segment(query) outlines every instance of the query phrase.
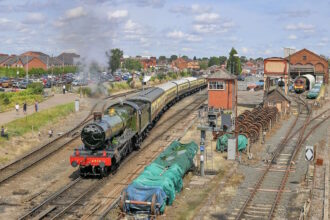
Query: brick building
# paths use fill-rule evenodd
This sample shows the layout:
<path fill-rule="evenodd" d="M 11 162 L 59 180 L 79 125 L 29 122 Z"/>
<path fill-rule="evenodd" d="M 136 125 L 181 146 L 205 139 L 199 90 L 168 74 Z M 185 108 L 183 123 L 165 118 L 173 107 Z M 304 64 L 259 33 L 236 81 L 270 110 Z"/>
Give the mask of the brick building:
<path fill-rule="evenodd" d="M 56 57 L 57 60 L 65 66 L 73 66 L 77 64 L 79 59 L 80 59 L 80 55 L 73 53 L 62 53 Z"/>
<path fill-rule="evenodd" d="M 208 84 L 208 107 L 211 109 L 217 109 L 232 110 L 234 105 L 235 99 L 235 85 L 236 77 L 228 72 L 228 71 L 224 69 L 220 69 L 220 70 L 214 73 L 207 78 Z"/>
<path fill-rule="evenodd" d="M 277 88 L 275 89 L 270 91 L 265 94 L 264 105 L 264 106 L 275 107 L 277 108 L 279 112 L 282 116 L 288 113 L 289 113 L 290 107 L 291 102 L 281 90 L 282 89 Z"/>
<path fill-rule="evenodd" d="M 285 58 L 289 61 L 290 65 L 290 74 L 292 78 L 294 78 L 298 75 L 303 74 L 311 74 L 315 76 L 316 77 L 316 81 L 321 81 L 325 83 L 328 83 L 329 71 L 328 61 L 324 58 L 306 49 L 301 49 L 303 50 L 298 51 L 287 57 Z"/>
<path fill-rule="evenodd" d="M 189 61 L 187 64 L 187 69 L 195 70 L 199 70 L 200 68 L 199 62 L 195 60 L 191 60 L 193 61 Z"/>
<path fill-rule="evenodd" d="M 139 59 L 143 67 L 143 69 L 147 69 L 152 67 L 156 67 L 157 63 L 157 61 L 156 57 L 151 57 L 149 58 L 141 58 Z"/>
<path fill-rule="evenodd" d="M 80 56 L 76 54 L 70 53 L 63 53 L 57 57 L 51 57 L 45 53 L 33 51 L 28 51 L 18 56 L 16 55 L 0 54 L 0 66 L 13 68 L 15 67 L 19 67 L 30 70 L 33 68 L 41 68 L 45 70 L 46 70 L 51 67 L 73 66 L 76 64 L 74 60 L 79 58 Z"/>
<path fill-rule="evenodd" d="M 180 57 L 180 58 L 177 59 L 172 61 L 172 68 L 177 68 L 178 70 L 182 70 L 187 69 L 188 65 L 188 62 L 184 59 Z"/>

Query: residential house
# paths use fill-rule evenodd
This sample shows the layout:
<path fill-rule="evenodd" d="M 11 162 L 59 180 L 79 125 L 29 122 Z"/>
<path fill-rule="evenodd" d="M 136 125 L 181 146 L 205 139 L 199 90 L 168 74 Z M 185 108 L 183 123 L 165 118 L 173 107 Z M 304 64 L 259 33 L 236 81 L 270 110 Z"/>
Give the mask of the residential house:
<path fill-rule="evenodd" d="M 200 68 L 199 62 L 195 60 L 191 60 L 193 61 L 189 61 L 187 64 L 187 69 L 195 70 L 199 70 Z"/>
<path fill-rule="evenodd" d="M 188 65 L 188 62 L 184 59 L 180 57 L 180 58 L 177 59 L 172 61 L 172 67 L 175 69 L 177 69 L 181 71 L 182 70 L 187 69 Z"/>

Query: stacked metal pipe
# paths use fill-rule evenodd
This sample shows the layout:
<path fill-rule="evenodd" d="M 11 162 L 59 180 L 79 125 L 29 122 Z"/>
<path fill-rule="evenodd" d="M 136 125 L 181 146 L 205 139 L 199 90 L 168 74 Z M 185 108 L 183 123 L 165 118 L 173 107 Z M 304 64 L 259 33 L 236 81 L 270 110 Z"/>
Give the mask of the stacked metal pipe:
<path fill-rule="evenodd" d="M 248 110 L 245 111 L 237 117 L 237 123 L 239 134 L 242 134 L 246 136 L 250 139 L 251 143 L 255 143 L 259 138 L 260 134 L 265 131 L 268 131 L 275 122 L 276 122 L 278 114 L 278 111 L 276 107 L 262 107 L 261 106 L 254 108 L 252 111 Z"/>

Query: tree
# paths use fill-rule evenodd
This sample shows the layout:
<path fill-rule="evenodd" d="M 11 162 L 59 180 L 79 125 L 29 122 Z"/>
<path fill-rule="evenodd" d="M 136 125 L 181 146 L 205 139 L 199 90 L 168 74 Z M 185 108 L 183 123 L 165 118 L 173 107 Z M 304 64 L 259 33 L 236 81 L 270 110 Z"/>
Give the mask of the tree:
<path fill-rule="evenodd" d="M 171 61 L 176 60 L 178 58 L 177 55 L 171 55 L 170 60 Z"/>
<path fill-rule="evenodd" d="M 227 57 L 225 56 L 220 56 L 219 59 L 220 65 L 224 65 L 227 60 Z"/>
<path fill-rule="evenodd" d="M 242 69 L 241 68 L 241 63 L 240 59 L 237 55 L 237 51 L 233 48 L 232 48 L 229 54 L 229 57 L 227 63 L 227 70 L 228 70 L 233 74 L 237 75 L 241 74 Z"/>
<path fill-rule="evenodd" d="M 202 70 L 206 70 L 208 66 L 208 61 L 200 61 L 199 63 L 201 71 Z"/>
<path fill-rule="evenodd" d="M 210 58 L 210 59 L 208 63 L 209 68 L 210 67 L 214 65 L 220 65 L 220 61 L 218 57 L 213 57 L 215 56 L 211 57 Z"/>
<path fill-rule="evenodd" d="M 159 61 L 165 61 L 166 60 L 166 56 L 159 56 Z"/>
<path fill-rule="evenodd" d="M 190 58 L 188 56 L 184 55 L 181 57 L 185 60 L 188 60 Z"/>
<path fill-rule="evenodd" d="M 193 60 L 197 60 L 196 55 L 195 57 L 194 55 Z"/>
<path fill-rule="evenodd" d="M 255 60 L 258 61 L 262 61 L 265 60 L 261 57 L 259 57 Z"/>
<path fill-rule="evenodd" d="M 111 70 L 112 73 L 116 71 L 120 66 L 120 60 L 123 56 L 123 51 L 117 48 L 115 49 L 111 49 L 111 50 L 106 52 L 106 56 L 108 57 L 108 69 Z"/>
<path fill-rule="evenodd" d="M 142 65 L 141 62 L 135 59 L 134 59 L 129 58 L 125 60 L 124 63 L 124 67 L 130 71 L 136 70 L 134 71 L 140 71 L 142 69 Z"/>
<path fill-rule="evenodd" d="M 246 56 L 241 56 L 240 59 L 241 63 L 246 63 L 248 60 Z"/>

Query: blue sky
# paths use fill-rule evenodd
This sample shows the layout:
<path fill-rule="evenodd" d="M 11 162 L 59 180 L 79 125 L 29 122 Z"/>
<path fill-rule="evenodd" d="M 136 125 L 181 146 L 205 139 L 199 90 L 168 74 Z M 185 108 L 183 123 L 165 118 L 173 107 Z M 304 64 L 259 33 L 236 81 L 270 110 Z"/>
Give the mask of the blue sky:
<path fill-rule="evenodd" d="M 231 47 L 235 47 L 240 55 L 255 57 L 283 56 L 283 47 L 289 47 L 298 49 L 307 48 L 319 54 L 330 55 L 330 25 L 330 0 L 292 0 L 288 1 L 282 0 L 273 1 L 267 0 L 206 0 L 202 1 L 146 0 L 74 0 L 70 1 L 64 0 L 0 0 L 0 36 L 2 40 L 0 46 L 0 53 L 18 54 L 28 50 L 36 50 L 56 55 L 63 51 L 69 51 L 76 52 L 90 59 L 105 60 L 104 51 L 111 48 L 121 48 L 126 55 L 152 55 L 156 56 L 173 54 L 203 57 L 227 55 Z"/>

